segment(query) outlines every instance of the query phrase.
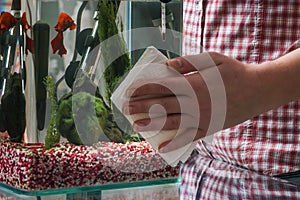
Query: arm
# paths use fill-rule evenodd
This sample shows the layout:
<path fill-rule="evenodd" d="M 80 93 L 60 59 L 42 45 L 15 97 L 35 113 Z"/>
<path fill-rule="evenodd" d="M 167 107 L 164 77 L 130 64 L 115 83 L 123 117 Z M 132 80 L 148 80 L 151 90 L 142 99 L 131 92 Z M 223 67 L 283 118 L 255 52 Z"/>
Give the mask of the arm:
<path fill-rule="evenodd" d="M 188 81 L 188 85 L 181 77 L 172 77 L 162 80 L 161 79 L 132 86 L 129 91 L 130 97 L 140 97 L 146 95 L 152 95 L 152 98 L 140 100 L 131 101 L 123 107 L 126 114 L 149 113 L 150 108 L 156 104 L 161 104 L 164 108 L 167 114 L 164 118 L 158 117 L 150 119 L 143 119 L 135 121 L 134 128 L 136 131 L 171 130 L 182 128 L 187 130 L 183 135 L 176 136 L 164 151 L 168 151 L 179 147 L 191 141 L 191 137 L 186 137 L 192 135 L 192 140 L 196 140 L 205 136 L 207 133 L 210 121 L 212 115 L 211 110 L 218 113 L 225 108 L 212 108 L 211 103 L 211 93 L 208 89 L 206 84 L 208 81 L 212 89 L 214 95 L 222 99 L 222 87 L 226 95 L 226 112 L 225 121 L 223 127 L 214 129 L 215 131 L 233 126 L 262 113 L 272 109 L 276 108 L 300 97 L 300 77 L 300 50 L 296 50 L 274 61 L 264 63 L 255 65 L 242 63 L 236 60 L 220 54 L 211 52 L 192 56 L 187 56 L 169 60 L 167 64 L 172 69 L 176 70 L 183 75 L 184 79 Z M 216 71 L 221 75 L 222 79 L 221 83 L 214 80 L 214 75 Z M 188 87 L 192 87 L 194 95 L 189 91 Z M 160 126 L 162 120 L 166 120 L 163 127 Z M 168 88 L 179 88 L 174 92 Z M 187 74 L 195 71 L 200 73 Z M 183 105 L 178 103 L 183 101 Z"/>
<path fill-rule="evenodd" d="M 262 64 L 260 68 L 257 67 L 256 72 L 260 83 L 265 84 L 266 95 L 268 95 L 267 102 L 265 102 L 266 110 L 276 108 L 287 103 L 291 101 L 300 99 L 300 49 L 298 49 L 292 52 L 291 52 L 276 60 Z"/>

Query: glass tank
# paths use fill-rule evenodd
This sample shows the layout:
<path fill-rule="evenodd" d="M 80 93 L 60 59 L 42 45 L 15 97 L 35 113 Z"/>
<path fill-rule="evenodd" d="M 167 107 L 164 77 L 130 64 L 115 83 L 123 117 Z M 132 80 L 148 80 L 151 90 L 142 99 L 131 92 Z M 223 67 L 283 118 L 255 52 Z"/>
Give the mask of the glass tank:
<path fill-rule="evenodd" d="M 113 112 L 114 108 L 110 98 L 114 91 L 138 61 L 149 46 L 157 48 L 167 59 L 181 55 L 182 29 L 182 0 L 173 0 L 168 3 L 153 0 L 99 1 L 79 1 L 46 0 L 28 1 L 14 0 L 15 6 L 5 12 L 14 23 L 1 32 L 1 117 L 5 119 L 1 128 L 0 159 L 0 175 L 1 187 L 21 195 L 33 196 L 56 195 L 66 193 L 90 193 L 95 194 L 104 190 L 166 185 L 172 184 L 171 191 L 177 197 L 177 185 L 179 181 L 179 164 L 170 166 L 147 141 L 138 133 L 134 132 L 126 117 L 118 111 Z M 12 93 L 18 99 L 23 100 L 15 102 L 6 97 Z M 20 131 L 14 136 L 16 127 Z M 15 116 L 23 116 L 22 120 Z M 124 122 L 120 126 L 119 121 Z"/>

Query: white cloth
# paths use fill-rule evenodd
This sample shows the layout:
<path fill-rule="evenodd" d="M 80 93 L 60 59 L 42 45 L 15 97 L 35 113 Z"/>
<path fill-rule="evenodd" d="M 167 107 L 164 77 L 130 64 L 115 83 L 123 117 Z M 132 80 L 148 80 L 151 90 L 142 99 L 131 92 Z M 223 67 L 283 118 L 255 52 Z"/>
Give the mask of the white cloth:
<path fill-rule="evenodd" d="M 179 76 L 178 73 L 173 70 L 169 69 L 166 65 L 167 58 L 158 50 L 154 47 L 148 47 L 144 53 L 132 69 L 127 76 L 119 86 L 112 95 L 111 100 L 114 105 L 121 111 L 124 103 L 130 101 L 126 93 L 129 86 L 135 83 L 142 81 L 151 80 L 161 78 Z M 176 130 L 166 131 L 160 130 L 162 131 L 140 132 L 140 133 L 145 139 L 154 149 L 158 150 L 159 145 L 174 138 L 176 134 L 180 134 L 183 130 Z M 159 153 L 162 157 L 169 165 L 173 166 L 177 165 L 180 161 L 185 162 L 190 155 L 196 144 L 196 140 L 195 142 L 191 142 L 185 146 L 173 151 L 166 153 Z M 140 114 L 138 115 L 124 115 L 132 125 L 135 120 L 145 118 L 146 114 Z"/>

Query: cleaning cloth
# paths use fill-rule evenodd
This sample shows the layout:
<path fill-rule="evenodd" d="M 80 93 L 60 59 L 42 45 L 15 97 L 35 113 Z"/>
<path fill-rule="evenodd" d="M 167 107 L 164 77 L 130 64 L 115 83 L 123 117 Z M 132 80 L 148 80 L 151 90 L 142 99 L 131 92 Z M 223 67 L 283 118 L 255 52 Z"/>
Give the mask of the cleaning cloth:
<path fill-rule="evenodd" d="M 121 83 L 114 92 L 111 97 L 112 102 L 119 111 L 122 111 L 122 106 L 130 100 L 126 93 L 127 89 L 134 83 L 143 82 L 143 81 L 159 79 L 169 77 L 174 77 L 183 76 L 174 70 L 172 70 L 166 66 L 167 57 L 154 47 L 151 46 L 147 48 L 136 64 L 134 66 L 123 81 Z M 164 131 L 166 130 L 143 132 L 139 132 L 145 139 L 154 149 L 158 150 L 159 145 L 174 138 L 176 134 L 180 134 L 184 132 L 184 129 L 180 129 L 176 130 L 172 130 Z M 180 161 L 185 162 L 192 152 L 196 145 L 197 141 L 191 141 L 186 145 L 173 151 L 166 153 L 159 153 L 162 158 L 171 166 L 176 166 Z M 149 117 L 149 114 L 143 113 L 136 115 L 124 115 L 132 125 L 134 121 L 140 119 L 144 118 Z M 150 117 L 158 117 L 153 114 L 152 116 L 150 112 Z M 162 119 L 162 126 L 164 122 Z"/>

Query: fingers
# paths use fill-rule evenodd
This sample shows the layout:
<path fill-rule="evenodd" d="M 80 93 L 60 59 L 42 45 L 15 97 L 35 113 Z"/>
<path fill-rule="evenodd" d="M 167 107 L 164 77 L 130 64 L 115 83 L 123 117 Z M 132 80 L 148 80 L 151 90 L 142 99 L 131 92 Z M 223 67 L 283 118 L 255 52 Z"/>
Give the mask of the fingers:
<path fill-rule="evenodd" d="M 182 114 L 173 114 L 165 116 L 158 117 L 152 118 L 141 119 L 134 122 L 133 127 L 135 131 L 140 132 L 155 131 L 166 130 L 185 129 L 193 127 L 195 128 L 199 127 L 199 119 L 195 119 L 192 115 L 184 114 L 180 113 Z"/>
<path fill-rule="evenodd" d="M 149 80 L 145 82 L 136 83 L 130 86 L 126 92 L 127 97 L 133 98 L 147 96 L 147 97 L 152 96 L 170 96 L 175 94 L 178 96 L 183 95 L 187 93 L 187 91 L 191 91 L 192 93 L 192 88 L 189 82 L 184 75 L 179 77 L 170 77 L 162 79 L 154 80 Z"/>
<path fill-rule="evenodd" d="M 168 77 L 168 78 L 149 81 L 146 83 L 138 83 L 134 84 L 128 89 L 127 94 L 128 97 L 137 97 L 147 95 L 171 95 L 175 94 L 178 95 L 182 95 L 187 92 L 185 89 L 190 86 L 187 81 L 185 76 L 178 76 L 176 77 Z M 205 69 L 213 69 L 218 66 L 224 61 L 226 57 L 218 53 L 212 52 L 208 53 L 203 53 L 196 55 L 190 55 L 173 59 L 167 61 L 167 65 L 182 74 L 186 74 L 192 72 L 199 71 L 204 73 Z M 214 70 L 209 70 L 214 72 Z"/>
<path fill-rule="evenodd" d="M 167 65 L 172 68 L 179 72 L 179 73 L 183 73 L 182 74 L 194 71 L 198 71 L 197 70 L 188 60 L 183 57 L 177 57 L 179 58 L 175 58 L 167 61 Z"/>
<path fill-rule="evenodd" d="M 144 85 L 139 84 L 135 84 L 130 87 L 127 91 L 127 96 L 133 98 L 147 95 L 148 96 L 159 95 L 163 95 L 165 96 L 174 94 L 169 88 L 165 86 L 167 84 L 164 84 L 161 80 L 160 83 L 149 82 L 144 84 Z"/>
<path fill-rule="evenodd" d="M 163 143 L 159 145 L 158 149 L 160 153 L 167 153 L 171 151 L 173 151 L 182 147 L 192 142 L 202 138 L 206 136 L 204 132 L 200 129 L 190 128 L 179 134 L 175 136 L 172 140 L 164 142 Z"/>
<path fill-rule="evenodd" d="M 143 99 L 134 101 L 130 101 L 124 104 L 123 109 L 123 113 L 127 115 L 131 115 L 141 113 L 149 113 L 151 109 L 151 113 L 165 113 L 169 114 L 182 113 L 192 113 L 192 112 L 195 107 L 193 109 L 192 104 L 193 105 L 195 101 L 188 97 L 184 96 L 168 96 L 166 97 L 162 97 Z M 152 105 L 159 105 L 161 106 L 156 109 Z M 164 110 L 162 110 L 158 108 L 162 108 Z"/>
<path fill-rule="evenodd" d="M 218 53 L 212 52 L 206 52 L 196 55 L 190 55 L 182 57 L 175 58 L 167 61 L 167 65 L 182 74 L 185 74 L 190 72 L 199 71 L 212 67 L 217 66 L 221 64 L 224 58 L 224 56 Z"/>
<path fill-rule="evenodd" d="M 168 97 L 152 98 L 148 99 L 144 99 L 135 101 L 131 101 L 125 104 L 123 108 L 123 113 L 127 115 L 141 113 L 147 113 L 151 109 L 153 105 L 161 105 L 167 113 L 171 114 L 180 112 L 180 108 L 179 103 L 176 96 L 170 96 Z M 163 111 L 157 110 L 152 110 L 152 112 L 161 112 Z"/>

